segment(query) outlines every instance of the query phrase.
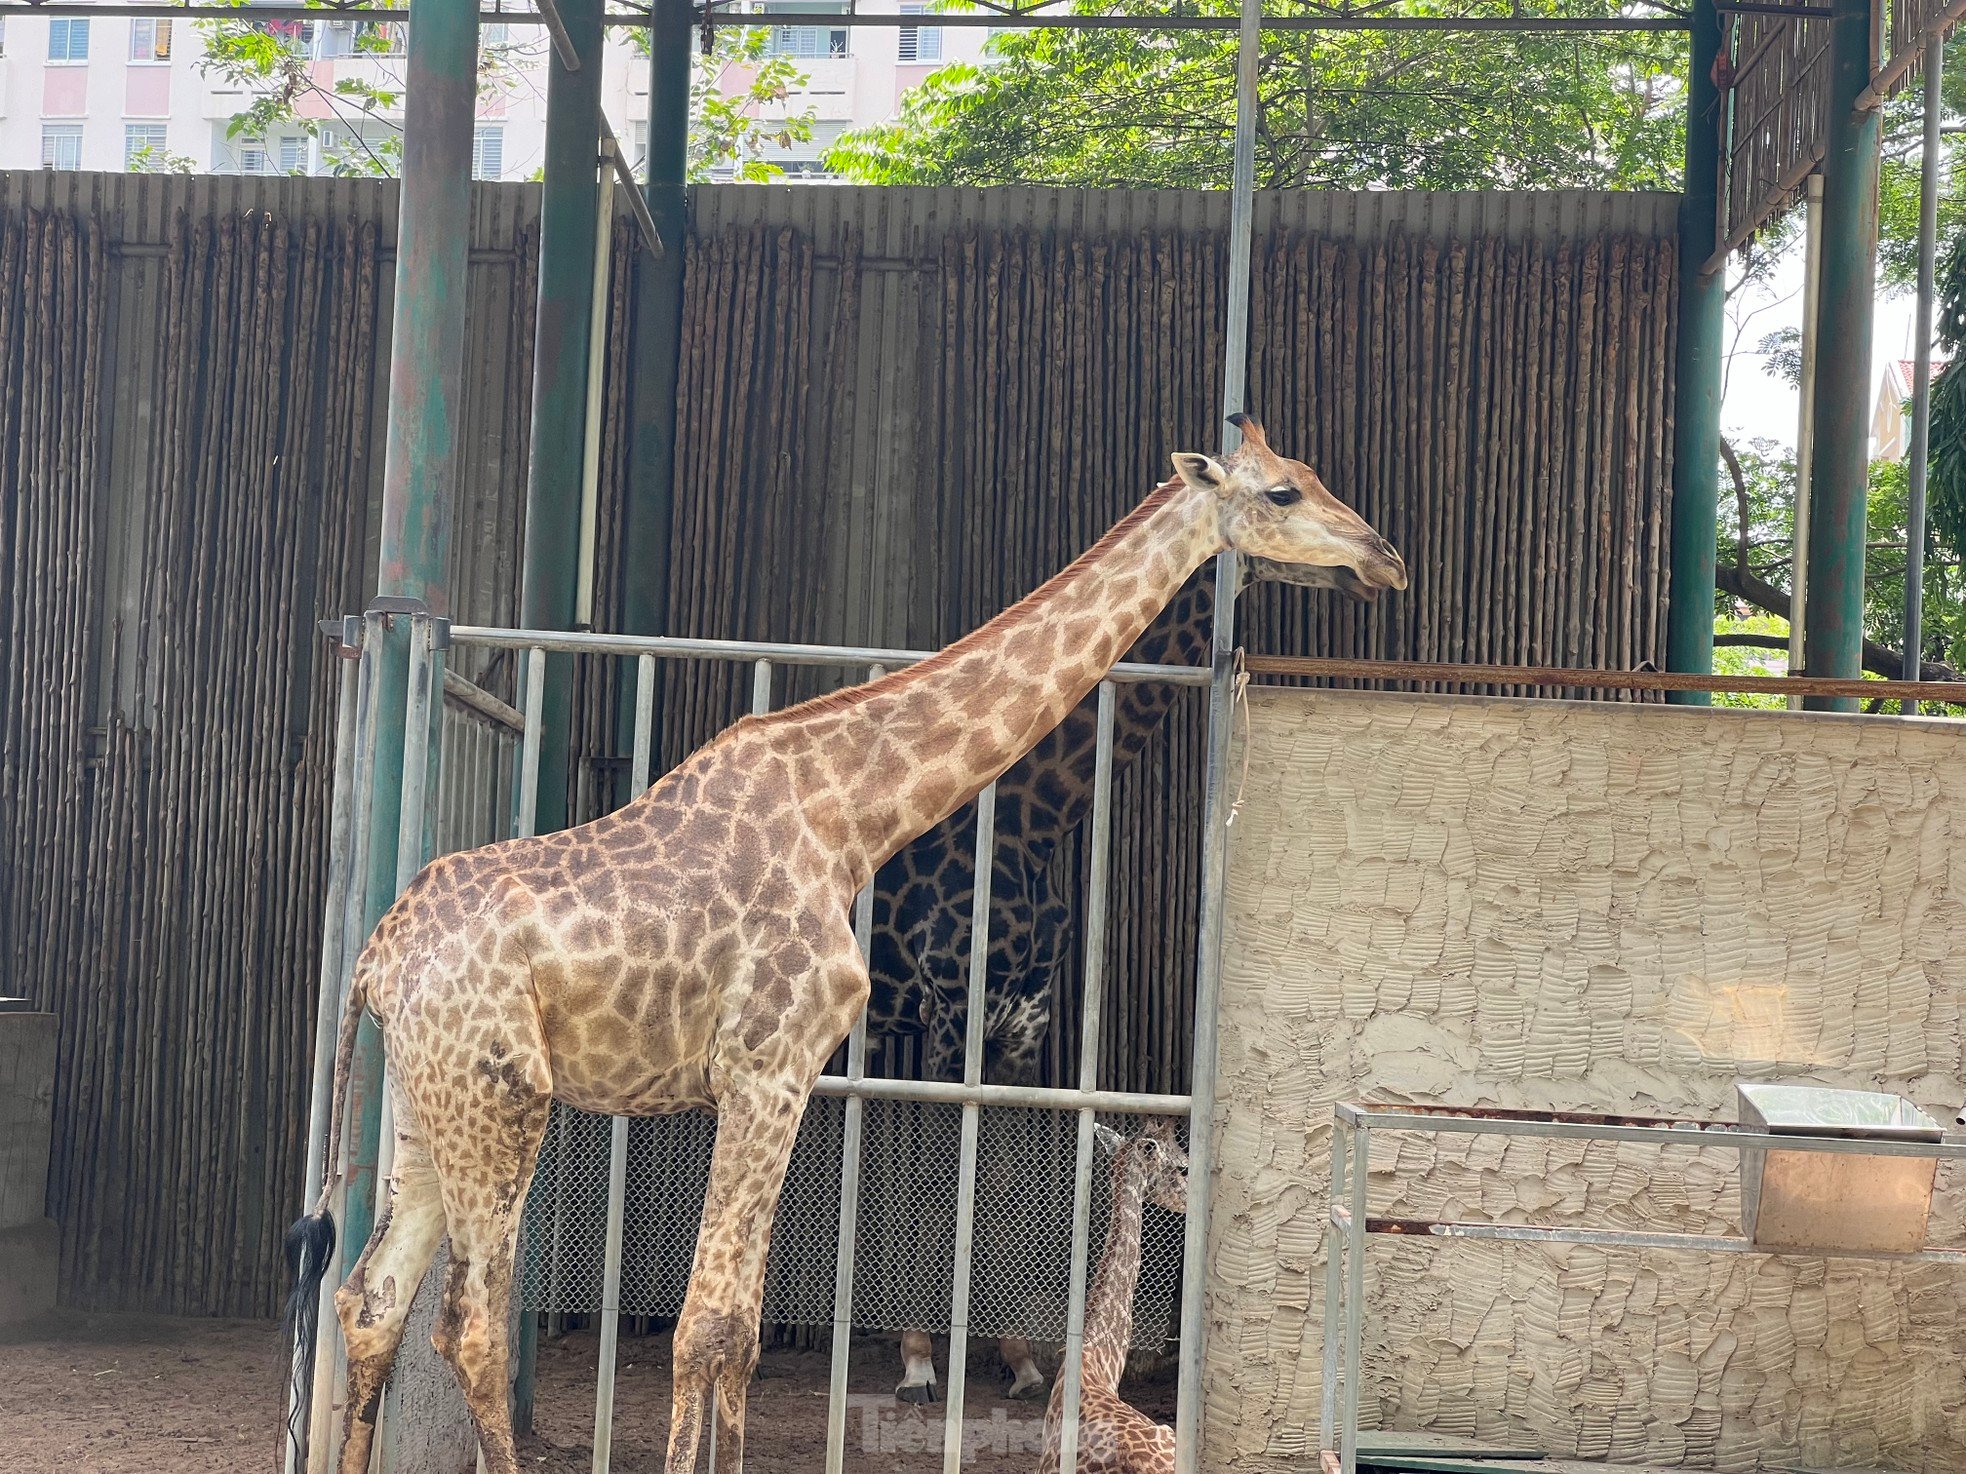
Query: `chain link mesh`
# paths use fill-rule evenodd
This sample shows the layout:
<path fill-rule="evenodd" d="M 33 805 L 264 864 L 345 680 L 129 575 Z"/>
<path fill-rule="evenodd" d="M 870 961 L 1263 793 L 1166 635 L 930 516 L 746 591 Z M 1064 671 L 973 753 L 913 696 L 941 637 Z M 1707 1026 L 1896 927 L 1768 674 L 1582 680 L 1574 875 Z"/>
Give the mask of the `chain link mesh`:
<path fill-rule="evenodd" d="M 1075 1112 L 996 1108 L 979 1112 L 969 1332 L 974 1339 L 1015 1334 L 1050 1343 L 1062 1342 L 1066 1323 L 1077 1119 Z M 962 1108 L 942 1103 L 867 1101 L 864 1107 L 853 1321 L 861 1329 L 945 1331 L 950 1325 Z M 555 1105 L 525 1211 L 524 1303 L 529 1310 L 586 1313 L 601 1309 L 611 1120 Z M 683 1304 L 715 1137 L 715 1117 L 694 1112 L 631 1122 L 623 1233 L 622 1314 L 674 1317 Z M 810 1100 L 795 1146 L 772 1236 L 761 1318 L 769 1325 L 830 1325 L 833 1314 L 845 1100 Z M 1144 1217 L 1142 1262 L 1132 1345 L 1158 1348 L 1171 1332 L 1183 1250 L 1182 1220 L 1150 1204 Z M 1110 1198 L 1110 1156 L 1094 1150 L 1087 1279 L 1091 1284 L 1104 1245 Z M 1137 1134 L 1145 1118 L 1108 1115 L 1101 1121 L 1125 1135 Z"/>

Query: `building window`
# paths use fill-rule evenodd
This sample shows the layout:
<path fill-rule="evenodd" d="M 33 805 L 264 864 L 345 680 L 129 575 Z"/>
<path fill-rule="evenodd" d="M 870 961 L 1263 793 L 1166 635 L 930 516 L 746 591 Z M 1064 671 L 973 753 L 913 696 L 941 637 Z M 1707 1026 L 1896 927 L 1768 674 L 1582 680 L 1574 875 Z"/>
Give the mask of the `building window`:
<path fill-rule="evenodd" d="M 309 173 L 307 139 L 299 135 L 286 135 L 277 139 L 277 154 L 280 173 L 290 175 Z"/>
<path fill-rule="evenodd" d="M 42 167 L 46 169 L 74 171 L 81 169 L 82 137 L 82 125 L 78 123 L 45 123 L 42 128 Z"/>
<path fill-rule="evenodd" d="M 125 125 L 125 170 L 132 172 L 162 163 L 167 145 L 167 129 L 164 123 L 130 123 Z"/>
<path fill-rule="evenodd" d="M 238 169 L 241 174 L 252 175 L 261 175 L 269 173 L 267 152 L 262 140 L 241 140 L 237 146 Z"/>
<path fill-rule="evenodd" d="M 766 52 L 774 56 L 803 59 L 844 58 L 848 53 L 848 34 L 846 29 L 825 24 L 822 17 L 841 13 L 847 8 L 830 0 L 785 0 L 773 8 L 780 12 L 808 12 L 821 19 L 820 23 L 811 25 L 773 26 L 771 30 Z"/>
<path fill-rule="evenodd" d="M 650 124 L 646 121 L 638 121 L 631 125 L 630 149 L 631 153 L 630 161 L 632 170 L 639 177 L 646 178 L 646 170 Z"/>
<path fill-rule="evenodd" d="M 89 21 L 84 18 L 54 17 L 49 22 L 48 61 L 59 63 L 85 63 L 88 58 Z"/>
<path fill-rule="evenodd" d="M 502 178 L 502 125 L 479 125 L 474 129 L 472 152 L 472 175 L 475 179 L 496 181 Z"/>
<path fill-rule="evenodd" d="M 172 20 L 159 18 L 138 18 L 131 21 L 130 46 L 130 61 L 147 63 L 168 62 L 171 56 L 172 32 Z"/>
<path fill-rule="evenodd" d="M 904 63 L 939 62 L 942 58 L 942 28 L 938 26 L 911 25 L 899 28 L 899 60 Z M 919 15 L 927 13 L 927 6 L 920 4 L 904 4 L 899 8 L 902 15 Z"/>

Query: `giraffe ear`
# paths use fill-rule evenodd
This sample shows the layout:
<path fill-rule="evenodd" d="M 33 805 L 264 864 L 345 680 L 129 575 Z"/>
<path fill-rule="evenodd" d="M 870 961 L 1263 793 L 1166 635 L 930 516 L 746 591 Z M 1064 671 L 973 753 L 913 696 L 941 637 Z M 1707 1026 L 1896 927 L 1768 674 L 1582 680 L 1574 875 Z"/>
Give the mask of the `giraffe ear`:
<path fill-rule="evenodd" d="M 1173 465 L 1181 480 L 1192 488 L 1211 491 L 1219 495 L 1226 495 L 1228 487 L 1228 472 L 1217 460 L 1203 454 L 1188 452 L 1179 452 L 1172 455 Z"/>
<path fill-rule="evenodd" d="M 1109 1153 L 1115 1153 L 1125 1144 L 1125 1138 L 1118 1132 L 1102 1124 L 1094 1123 L 1095 1138 L 1098 1144 Z"/>

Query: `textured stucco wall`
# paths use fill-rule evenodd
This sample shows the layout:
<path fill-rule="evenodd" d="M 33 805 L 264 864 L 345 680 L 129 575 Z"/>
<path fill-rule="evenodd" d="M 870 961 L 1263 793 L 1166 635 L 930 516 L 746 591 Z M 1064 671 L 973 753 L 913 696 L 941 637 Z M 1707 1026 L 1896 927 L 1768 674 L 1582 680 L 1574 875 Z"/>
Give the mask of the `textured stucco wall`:
<path fill-rule="evenodd" d="M 1966 727 L 1935 722 L 1260 689 L 1251 695 L 1245 799 L 1231 836 L 1218 1127 L 1222 1140 L 1210 1264 L 1209 1469 L 1287 1461 L 1316 1449 L 1329 1105 L 1340 1098 L 1734 1115 L 1733 1082 L 1743 1076 L 1901 1090 L 1949 1123 L 1961 1100 L 1960 1002 L 1966 994 Z M 1380 1244 L 1370 1251 L 1365 1423 L 1534 1440 L 1554 1454 L 1735 1469 L 1870 1464 L 1910 1471 L 1966 1470 L 1966 1273 L 1945 1268 L 1509 1245 Z M 1375 1154 L 1371 1202 L 1379 1212 L 1731 1231 L 1738 1225 L 1734 1153 L 1406 1138 Z M 1966 1241 L 1966 1175 L 1941 1168 L 1934 1241 Z"/>

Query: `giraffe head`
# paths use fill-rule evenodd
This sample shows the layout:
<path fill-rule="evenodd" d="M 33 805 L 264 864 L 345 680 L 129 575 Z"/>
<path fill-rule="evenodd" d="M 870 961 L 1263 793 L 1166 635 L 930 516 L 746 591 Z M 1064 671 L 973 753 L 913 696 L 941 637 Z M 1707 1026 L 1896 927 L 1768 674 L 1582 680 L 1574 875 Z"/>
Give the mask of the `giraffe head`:
<path fill-rule="evenodd" d="M 1177 1140 L 1172 1120 L 1162 1117 L 1150 1118 L 1139 1136 L 1128 1139 L 1107 1127 L 1095 1126 L 1096 1138 L 1114 1154 L 1113 1171 L 1116 1183 L 1123 1175 L 1137 1173 L 1144 1184 L 1144 1198 L 1175 1214 L 1186 1213 L 1188 1156 Z"/>
<path fill-rule="evenodd" d="M 1372 598 L 1383 589 L 1405 589 L 1408 575 L 1400 554 L 1361 517 L 1331 494 L 1309 465 L 1280 456 L 1271 449 L 1257 420 L 1239 413 L 1230 419 L 1244 434 L 1240 448 L 1220 458 L 1185 451 L 1172 456 L 1176 472 L 1188 486 L 1215 496 L 1222 543 L 1257 562 L 1262 576 L 1339 589 L 1356 598 Z"/>

